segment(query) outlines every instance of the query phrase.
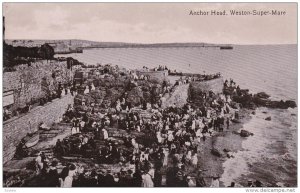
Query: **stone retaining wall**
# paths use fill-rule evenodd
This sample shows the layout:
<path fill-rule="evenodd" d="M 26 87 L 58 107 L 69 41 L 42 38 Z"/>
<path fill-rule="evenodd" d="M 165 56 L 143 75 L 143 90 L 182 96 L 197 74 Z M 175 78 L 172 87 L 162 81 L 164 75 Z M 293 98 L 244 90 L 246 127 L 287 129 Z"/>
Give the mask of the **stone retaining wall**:
<path fill-rule="evenodd" d="M 190 102 L 193 103 L 202 104 L 203 101 L 202 94 L 203 93 L 209 94 L 209 91 L 211 91 L 216 94 L 219 94 L 223 92 L 223 79 L 224 78 L 220 77 L 219 78 L 211 80 L 205 81 L 199 81 L 191 82 L 188 91 L 188 97 Z"/>
<path fill-rule="evenodd" d="M 207 93 L 211 90 L 212 91 L 216 94 L 222 93 L 223 89 L 223 79 L 224 78 L 220 77 L 219 78 L 211 80 L 205 81 L 199 81 L 191 82 L 191 88 L 204 92 L 208 92 Z"/>
<path fill-rule="evenodd" d="M 147 76 L 151 79 L 149 80 L 156 80 L 160 82 L 165 81 L 163 80 L 168 80 L 168 72 L 167 70 L 163 71 L 143 71 L 137 70 L 137 75 L 141 76 L 142 75 Z"/>
<path fill-rule="evenodd" d="M 32 110 L 24 116 L 10 120 L 6 121 L 3 126 L 3 163 L 5 163 L 13 158 L 15 151 L 16 147 L 22 138 L 26 136 L 28 133 L 33 131 L 37 129 L 39 122 L 43 122 L 50 126 L 54 122 L 58 121 L 65 111 L 68 105 L 73 103 L 73 97 L 69 94 L 60 99 L 56 99 L 49 103 L 44 106 L 39 106 Z M 31 124 L 31 130 L 29 129 Z M 30 126 L 29 124 L 30 121 Z"/>
<path fill-rule="evenodd" d="M 41 84 L 41 80 L 45 77 L 49 83 L 50 90 L 54 90 L 57 86 L 58 82 L 64 83 L 69 82 L 73 75 L 73 71 L 68 70 L 66 61 L 61 62 L 57 61 L 49 61 L 43 60 L 31 64 L 31 66 L 26 65 L 22 65 L 16 66 L 17 70 L 13 72 L 7 72 L 3 73 L 3 92 L 12 91 L 14 98 L 14 103 L 9 106 L 9 110 L 13 111 L 19 107 L 23 107 L 34 99 L 38 99 L 44 96 L 46 94 L 42 91 Z M 53 78 L 53 74 L 55 74 L 55 78 Z"/>

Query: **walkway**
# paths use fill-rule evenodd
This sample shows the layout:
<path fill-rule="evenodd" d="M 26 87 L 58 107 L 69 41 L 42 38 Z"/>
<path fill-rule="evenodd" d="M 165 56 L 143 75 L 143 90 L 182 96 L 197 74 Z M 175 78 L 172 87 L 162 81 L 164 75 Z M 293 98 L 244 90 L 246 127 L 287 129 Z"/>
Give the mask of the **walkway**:
<path fill-rule="evenodd" d="M 183 105 L 187 103 L 188 96 L 188 92 L 189 84 L 184 84 L 176 87 L 174 92 L 170 95 L 169 96 L 165 96 L 165 100 L 162 105 L 163 107 L 164 108 L 170 106 L 174 104 L 178 107 L 182 107 Z"/>

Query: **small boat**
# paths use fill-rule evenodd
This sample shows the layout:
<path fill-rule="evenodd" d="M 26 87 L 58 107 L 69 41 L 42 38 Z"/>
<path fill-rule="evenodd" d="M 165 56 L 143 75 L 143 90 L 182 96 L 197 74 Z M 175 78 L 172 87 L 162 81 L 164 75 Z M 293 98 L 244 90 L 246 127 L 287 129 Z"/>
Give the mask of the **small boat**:
<path fill-rule="evenodd" d="M 221 46 L 220 49 L 222 50 L 226 49 L 224 50 L 233 49 L 233 47 L 231 46 Z"/>
<path fill-rule="evenodd" d="M 35 146 L 39 141 L 40 136 L 38 131 L 32 133 L 28 133 L 22 140 L 24 141 L 26 147 L 29 148 Z"/>

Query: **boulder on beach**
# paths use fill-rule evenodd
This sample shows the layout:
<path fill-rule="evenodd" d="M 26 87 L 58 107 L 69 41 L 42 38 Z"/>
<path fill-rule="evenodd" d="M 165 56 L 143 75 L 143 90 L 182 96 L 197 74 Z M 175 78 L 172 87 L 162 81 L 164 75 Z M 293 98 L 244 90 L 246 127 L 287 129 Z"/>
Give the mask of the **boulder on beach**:
<path fill-rule="evenodd" d="M 259 97 L 260 98 L 267 99 L 271 96 L 269 95 L 264 92 L 260 92 L 256 94 L 258 98 Z"/>
<path fill-rule="evenodd" d="M 229 152 L 226 154 L 227 158 L 234 158 L 234 156 L 232 152 Z"/>
<path fill-rule="evenodd" d="M 215 148 L 213 148 L 212 150 L 211 148 L 211 153 L 216 156 L 219 157 L 221 157 L 221 154 L 219 150 Z"/>
<path fill-rule="evenodd" d="M 232 122 L 235 123 L 240 123 L 240 120 L 236 119 L 233 119 Z"/>
<path fill-rule="evenodd" d="M 237 131 L 233 131 L 232 133 L 238 135 L 239 135 L 241 134 Z"/>
<path fill-rule="evenodd" d="M 266 106 L 272 108 L 274 108 L 285 109 L 298 107 L 297 106 L 295 101 L 289 100 L 285 101 L 281 100 L 282 101 L 272 101 L 268 102 Z"/>
<path fill-rule="evenodd" d="M 254 134 L 246 130 L 241 130 L 240 135 L 242 137 L 248 137 L 253 135 Z"/>
<path fill-rule="evenodd" d="M 266 118 L 265 119 L 265 120 L 270 121 L 271 121 L 271 117 L 270 116 Z"/>
<path fill-rule="evenodd" d="M 286 106 L 289 108 L 290 106 L 290 108 L 294 108 L 297 107 L 296 102 L 291 100 L 286 100 L 288 101 L 285 101 Z"/>

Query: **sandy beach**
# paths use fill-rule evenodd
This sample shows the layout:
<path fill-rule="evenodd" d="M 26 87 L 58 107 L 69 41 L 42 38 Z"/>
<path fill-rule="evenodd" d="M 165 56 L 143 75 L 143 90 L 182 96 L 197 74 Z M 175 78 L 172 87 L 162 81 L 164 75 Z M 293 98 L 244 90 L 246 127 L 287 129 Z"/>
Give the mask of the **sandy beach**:
<path fill-rule="evenodd" d="M 211 184 L 211 176 L 217 176 L 221 177 L 220 180 L 220 186 L 224 187 L 225 186 L 222 179 L 227 177 L 222 175 L 224 171 L 223 164 L 227 159 L 233 159 L 231 158 L 227 158 L 226 153 L 222 150 L 227 149 L 234 153 L 242 149 L 242 140 L 246 140 L 239 135 L 232 133 L 235 131 L 239 131 L 243 126 L 246 123 L 250 120 L 250 116 L 251 110 L 241 109 L 240 114 L 241 116 L 240 123 L 231 123 L 229 129 L 224 129 L 224 132 L 215 134 L 215 135 L 209 138 L 204 142 L 202 140 L 202 145 L 199 146 L 199 160 L 198 169 L 205 170 L 208 171 L 203 172 L 203 176 L 207 176 L 206 180 L 207 184 Z M 211 151 L 212 148 L 216 148 L 222 153 L 222 157 L 218 157 L 212 154 Z"/>

